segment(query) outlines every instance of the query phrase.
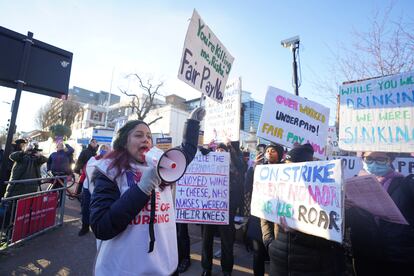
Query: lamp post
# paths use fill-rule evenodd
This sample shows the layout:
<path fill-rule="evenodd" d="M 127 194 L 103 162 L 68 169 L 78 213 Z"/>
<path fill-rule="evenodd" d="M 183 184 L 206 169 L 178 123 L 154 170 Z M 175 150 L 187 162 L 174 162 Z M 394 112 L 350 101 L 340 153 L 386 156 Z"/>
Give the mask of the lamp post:
<path fill-rule="evenodd" d="M 296 62 L 297 57 L 297 53 L 295 53 L 299 51 L 299 46 L 300 40 L 299 36 L 294 36 L 294 37 L 286 39 L 281 41 L 281 45 L 286 48 L 290 48 L 293 54 L 293 64 L 292 62 L 293 70 L 293 85 L 295 89 L 295 95 L 299 96 L 299 92 L 298 90 L 299 86 L 298 82 L 297 65 L 297 60 Z"/>

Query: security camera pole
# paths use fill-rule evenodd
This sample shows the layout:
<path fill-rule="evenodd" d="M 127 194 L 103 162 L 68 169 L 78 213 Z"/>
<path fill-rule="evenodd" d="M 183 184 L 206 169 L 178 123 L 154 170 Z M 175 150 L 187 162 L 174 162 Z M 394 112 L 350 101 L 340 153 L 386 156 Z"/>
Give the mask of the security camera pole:
<path fill-rule="evenodd" d="M 299 49 L 299 45 L 300 41 L 299 36 L 297 36 L 284 40 L 281 41 L 281 45 L 286 48 L 290 47 L 291 50 L 293 54 L 293 78 L 295 91 L 295 95 L 299 96 L 299 94 L 298 87 L 299 89 L 298 80 L 297 68 L 296 55 L 296 51 L 300 50 Z"/>

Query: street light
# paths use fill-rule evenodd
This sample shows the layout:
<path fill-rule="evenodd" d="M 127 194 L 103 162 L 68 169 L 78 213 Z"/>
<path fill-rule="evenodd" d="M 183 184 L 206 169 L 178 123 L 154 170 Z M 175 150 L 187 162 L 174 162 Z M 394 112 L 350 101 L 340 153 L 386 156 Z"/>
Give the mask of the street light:
<path fill-rule="evenodd" d="M 299 86 L 298 81 L 297 67 L 296 56 L 296 51 L 299 51 L 299 46 L 300 40 L 299 36 L 295 36 L 281 41 L 281 45 L 286 48 L 290 48 L 293 54 L 293 79 L 295 91 L 295 95 L 299 96 L 299 92 L 298 90 Z"/>

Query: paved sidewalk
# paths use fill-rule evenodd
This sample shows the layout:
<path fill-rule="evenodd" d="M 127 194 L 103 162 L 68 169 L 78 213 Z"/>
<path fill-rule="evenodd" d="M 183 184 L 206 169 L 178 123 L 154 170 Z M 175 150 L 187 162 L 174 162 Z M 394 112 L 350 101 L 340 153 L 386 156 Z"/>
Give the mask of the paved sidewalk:
<path fill-rule="evenodd" d="M 96 243 L 92 232 L 82 237 L 77 236 L 81 224 L 80 219 L 80 203 L 76 200 L 67 200 L 66 204 L 64 224 L 63 226 L 43 234 L 15 247 L 11 247 L 4 252 L 0 252 L 0 275 L 74 275 L 92 275 L 92 269 L 96 252 Z M 189 270 L 182 275 L 201 275 L 201 249 L 200 226 L 192 225 L 189 228 L 191 239 L 191 252 L 192 264 Z M 237 242 L 234 246 L 235 263 L 233 275 L 253 275 L 252 267 L 252 257 L 251 253 L 246 251 L 245 246 Z M 221 275 L 220 260 L 214 259 L 213 275 Z M 220 244 L 217 238 L 214 244 L 214 253 L 220 248 Z"/>

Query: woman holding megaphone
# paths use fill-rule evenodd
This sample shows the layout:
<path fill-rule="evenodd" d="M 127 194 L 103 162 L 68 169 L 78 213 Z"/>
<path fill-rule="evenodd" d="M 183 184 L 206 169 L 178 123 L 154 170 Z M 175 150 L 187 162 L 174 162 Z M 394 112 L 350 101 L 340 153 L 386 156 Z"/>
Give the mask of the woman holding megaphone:
<path fill-rule="evenodd" d="M 91 226 L 96 238 L 100 240 L 95 265 L 95 275 L 174 275 L 178 264 L 175 217 L 171 188 L 169 184 L 162 182 L 157 172 L 157 168 L 146 162 L 145 155 L 153 146 L 151 130 L 144 121 L 134 120 L 126 123 L 118 132 L 113 145 L 113 151 L 108 154 L 96 164 L 91 187 Z M 200 122 L 205 114 L 205 110 L 199 107 L 192 112 L 185 125 L 182 145 L 178 148 L 184 153 L 186 165 L 190 163 L 196 154 Z"/>

